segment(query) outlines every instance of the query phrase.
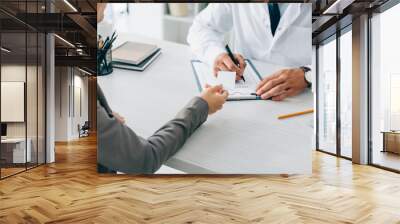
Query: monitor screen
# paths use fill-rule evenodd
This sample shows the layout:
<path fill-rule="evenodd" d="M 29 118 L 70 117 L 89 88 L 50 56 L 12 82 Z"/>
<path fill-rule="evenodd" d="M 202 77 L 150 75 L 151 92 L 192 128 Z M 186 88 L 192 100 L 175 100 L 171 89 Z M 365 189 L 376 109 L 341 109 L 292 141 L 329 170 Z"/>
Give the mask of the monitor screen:
<path fill-rule="evenodd" d="M 1 123 L 1 136 L 7 136 L 7 124 L 5 123 Z"/>

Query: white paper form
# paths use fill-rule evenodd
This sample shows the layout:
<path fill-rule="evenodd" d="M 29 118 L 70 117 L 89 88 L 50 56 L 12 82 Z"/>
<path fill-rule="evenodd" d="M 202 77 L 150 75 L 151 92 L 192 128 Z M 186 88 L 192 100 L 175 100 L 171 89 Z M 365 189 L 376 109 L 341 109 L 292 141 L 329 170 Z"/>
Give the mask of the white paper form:
<path fill-rule="evenodd" d="M 261 80 L 261 79 L 254 67 L 249 60 L 246 60 L 247 64 L 243 75 L 245 80 L 246 81 L 240 80 L 235 81 L 235 88 L 228 88 L 229 95 L 228 100 L 233 100 L 260 99 L 255 95 L 256 86 Z M 201 90 L 207 85 L 205 84 L 212 85 L 225 84 L 221 80 L 214 76 L 212 68 L 206 64 L 199 61 L 192 61 L 193 69 L 198 82 L 199 87 Z"/>
<path fill-rule="evenodd" d="M 223 88 L 229 92 L 235 89 L 235 84 L 236 74 L 235 72 L 225 71 L 219 71 L 217 77 L 217 83 L 223 86 Z"/>

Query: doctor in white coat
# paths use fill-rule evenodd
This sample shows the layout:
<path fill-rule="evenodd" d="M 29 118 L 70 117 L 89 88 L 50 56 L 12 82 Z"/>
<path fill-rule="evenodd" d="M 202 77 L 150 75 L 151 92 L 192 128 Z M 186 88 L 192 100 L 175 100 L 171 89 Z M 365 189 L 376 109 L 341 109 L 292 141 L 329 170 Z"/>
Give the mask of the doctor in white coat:
<path fill-rule="evenodd" d="M 240 79 L 246 66 L 243 58 L 248 58 L 286 66 L 289 68 L 278 71 L 262 80 L 257 87 L 256 92 L 263 99 L 282 100 L 286 97 L 296 95 L 312 85 L 311 76 L 308 66 L 311 62 L 312 49 L 311 10 L 311 4 L 303 3 L 212 3 L 196 17 L 189 31 L 187 40 L 191 48 L 198 58 L 213 67 L 215 75 L 220 71 L 236 71 L 237 75 L 236 79 Z M 234 64 L 225 50 L 225 35 L 230 33 L 230 40 L 234 54 L 240 66 Z"/>

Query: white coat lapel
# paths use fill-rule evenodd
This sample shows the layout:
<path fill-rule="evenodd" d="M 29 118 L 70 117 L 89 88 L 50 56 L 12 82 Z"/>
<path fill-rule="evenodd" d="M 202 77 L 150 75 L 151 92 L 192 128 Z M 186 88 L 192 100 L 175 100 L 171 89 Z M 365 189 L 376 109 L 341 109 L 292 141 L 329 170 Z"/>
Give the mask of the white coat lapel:
<path fill-rule="evenodd" d="M 274 43 L 279 40 L 279 38 L 283 35 L 289 30 L 291 26 L 297 19 L 300 16 L 301 12 L 301 5 L 303 5 L 298 3 L 296 4 L 289 4 L 283 15 L 282 15 L 278 25 L 277 30 L 275 33 L 272 46 L 274 46 Z"/>

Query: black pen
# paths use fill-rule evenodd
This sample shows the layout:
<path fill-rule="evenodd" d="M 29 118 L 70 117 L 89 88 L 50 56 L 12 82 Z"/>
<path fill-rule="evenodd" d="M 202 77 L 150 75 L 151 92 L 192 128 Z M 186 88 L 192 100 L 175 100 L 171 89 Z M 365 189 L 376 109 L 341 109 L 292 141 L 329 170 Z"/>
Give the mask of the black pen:
<path fill-rule="evenodd" d="M 234 56 L 229 47 L 227 43 L 227 45 L 225 47 L 229 56 L 236 66 L 237 64 L 238 68 L 240 65 L 239 63 Z M 245 82 L 244 76 L 242 74 L 241 79 Z"/>

